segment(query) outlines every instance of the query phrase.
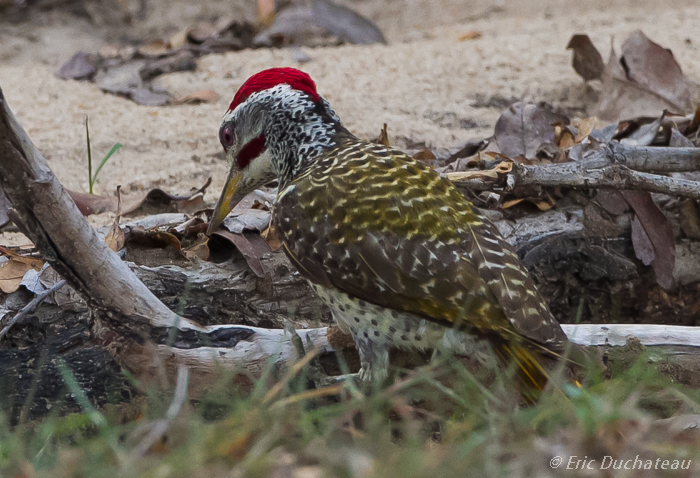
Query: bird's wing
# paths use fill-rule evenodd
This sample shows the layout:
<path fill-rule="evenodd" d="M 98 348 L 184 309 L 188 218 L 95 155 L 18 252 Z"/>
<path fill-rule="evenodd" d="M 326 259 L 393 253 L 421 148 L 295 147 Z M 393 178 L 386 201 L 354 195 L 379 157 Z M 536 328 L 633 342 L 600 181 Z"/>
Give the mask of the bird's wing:
<path fill-rule="evenodd" d="M 547 308 L 517 256 L 491 223 L 478 213 L 452 184 L 405 154 L 373 144 L 366 144 L 360 148 L 341 148 L 321 159 L 312 171 L 280 191 L 275 212 L 276 229 L 282 234 L 286 252 L 301 274 L 318 285 L 336 288 L 360 299 L 392 309 L 409 312 L 449 326 L 462 326 L 486 333 L 521 335 L 556 349 L 567 340 Z"/>

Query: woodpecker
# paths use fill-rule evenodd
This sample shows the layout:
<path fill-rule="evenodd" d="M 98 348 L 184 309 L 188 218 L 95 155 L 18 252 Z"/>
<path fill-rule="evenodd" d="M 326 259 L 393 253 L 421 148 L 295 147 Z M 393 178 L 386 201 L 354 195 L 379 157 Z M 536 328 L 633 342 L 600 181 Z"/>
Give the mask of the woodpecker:
<path fill-rule="evenodd" d="M 272 220 L 288 258 L 330 309 L 339 326 L 353 335 L 361 360 L 360 377 L 368 381 L 387 377 L 390 347 L 424 350 L 438 347 L 448 333 L 488 340 L 501 360 L 517 363 L 518 375 L 529 389 L 542 390 L 548 379 L 544 358 L 558 355 L 567 345 L 566 337 L 518 257 L 493 224 L 460 193 L 453 184 L 402 151 L 361 140 L 348 131 L 307 74 L 292 68 L 272 68 L 253 75 L 237 91 L 222 122 L 218 136 L 232 166 L 208 228 L 211 234 L 238 202 L 254 189 L 278 180 L 278 188 Z"/>

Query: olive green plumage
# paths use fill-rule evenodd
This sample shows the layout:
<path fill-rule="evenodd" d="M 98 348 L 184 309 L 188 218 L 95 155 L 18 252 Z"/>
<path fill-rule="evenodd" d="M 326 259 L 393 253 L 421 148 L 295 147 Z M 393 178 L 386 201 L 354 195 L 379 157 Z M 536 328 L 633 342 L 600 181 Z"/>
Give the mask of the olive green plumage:
<path fill-rule="evenodd" d="M 406 154 L 381 145 L 363 142 L 343 130 L 334 137 L 335 146 L 325 150 L 292 181 L 280 188 L 273 220 L 282 237 L 285 251 L 304 277 L 308 279 L 328 302 L 341 325 L 345 324 L 356 337 L 365 368 L 371 368 L 373 356 L 385 368 L 385 349 L 389 346 L 420 346 L 426 323 L 438 324 L 444 328 L 463 330 L 491 340 L 500 356 L 519 363 L 524 379 L 540 390 L 546 381 L 546 374 L 536 356 L 547 350 L 561 352 L 567 340 L 517 256 L 491 223 L 448 181 Z M 374 313 L 383 310 L 381 327 L 359 320 L 364 307 L 373 307 Z M 403 328 L 411 329 L 411 340 L 402 343 L 387 331 Z M 355 316 L 347 312 L 352 303 Z M 435 325 L 428 328 L 435 336 Z"/>

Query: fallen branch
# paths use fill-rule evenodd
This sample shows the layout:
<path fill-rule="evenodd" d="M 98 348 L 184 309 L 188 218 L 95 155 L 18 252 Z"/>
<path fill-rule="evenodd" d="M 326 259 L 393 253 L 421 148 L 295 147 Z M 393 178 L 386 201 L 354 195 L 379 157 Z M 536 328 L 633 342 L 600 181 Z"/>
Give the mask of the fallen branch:
<path fill-rule="evenodd" d="M 700 148 L 630 148 L 614 142 L 602 146 L 599 150 L 588 151 L 581 160 L 559 164 L 543 165 L 525 165 L 518 163 L 500 163 L 494 170 L 449 172 L 445 174 L 447 178 L 461 186 L 474 190 L 488 190 L 501 189 L 505 191 L 513 191 L 517 187 L 529 186 L 587 188 L 626 190 L 637 190 L 681 196 L 696 199 L 700 198 L 700 182 L 653 174 L 644 171 L 676 172 L 700 171 Z"/>

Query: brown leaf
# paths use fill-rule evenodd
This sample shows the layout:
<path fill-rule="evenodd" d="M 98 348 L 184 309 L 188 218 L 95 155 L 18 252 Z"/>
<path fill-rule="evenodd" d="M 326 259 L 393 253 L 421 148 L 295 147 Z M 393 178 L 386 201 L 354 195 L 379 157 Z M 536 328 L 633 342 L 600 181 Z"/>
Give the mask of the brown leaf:
<path fill-rule="evenodd" d="M 222 230 L 218 230 L 211 235 L 216 235 L 226 239 L 232 243 L 240 251 L 250 268 L 257 277 L 263 278 L 266 274 L 265 268 L 262 263 L 261 259 L 263 255 L 270 252 L 270 248 L 262 237 L 256 233 L 250 233 L 236 234 Z"/>
<path fill-rule="evenodd" d="M 219 94 L 212 90 L 198 90 L 186 96 L 182 97 L 178 99 L 173 102 L 175 104 L 189 104 L 212 103 L 216 103 L 220 98 Z"/>
<path fill-rule="evenodd" d="M 605 66 L 602 56 L 593 44 L 588 35 L 582 34 L 577 34 L 572 36 L 569 43 L 566 48 L 573 50 L 572 65 L 575 71 L 586 81 L 601 79 Z"/>
<path fill-rule="evenodd" d="M 257 22 L 267 28 L 271 26 L 274 21 L 275 17 L 276 9 L 275 0 L 257 0 Z"/>
<path fill-rule="evenodd" d="M 272 251 L 276 252 L 280 250 L 282 246 L 281 242 L 274 226 L 274 223 L 271 222 L 269 227 L 260 234 L 265 239 Z"/>
<path fill-rule="evenodd" d="M 560 136 L 559 140 L 558 145 L 562 150 L 566 150 L 572 147 L 576 144 L 575 141 L 574 136 L 568 128 L 564 127 Z"/>
<path fill-rule="evenodd" d="M 126 239 L 126 243 L 131 245 L 135 244 L 151 248 L 163 248 L 172 247 L 177 254 L 181 254 L 181 244 L 176 236 L 167 232 L 156 230 L 145 230 L 141 227 L 130 228 Z"/>
<path fill-rule="evenodd" d="M 118 202 L 117 209 L 117 213 L 113 222 L 105 238 L 105 241 L 110 248 L 115 252 L 119 251 L 124 247 L 125 241 L 125 235 L 119 224 L 121 216 L 121 202 L 120 187 L 117 187 L 117 196 Z"/>
<path fill-rule="evenodd" d="M 639 223 L 635 230 L 633 226 L 633 244 L 637 257 L 647 265 L 651 263 L 655 271 L 657 283 L 667 290 L 673 286 L 673 272 L 675 261 L 675 247 L 673 230 L 669 220 L 653 201 L 650 193 L 638 191 L 620 191 L 621 194 L 634 210 Z M 651 244 L 653 253 L 649 253 L 649 244 Z"/>
<path fill-rule="evenodd" d="M 13 260 L 10 260 L 0 263 L 0 290 L 7 294 L 14 292 L 18 289 L 25 274 L 31 267 L 25 263 Z"/>
<path fill-rule="evenodd" d="M 690 133 L 697 131 L 700 126 L 700 106 L 699 104 L 694 114 L 690 124 L 687 132 Z"/>
<path fill-rule="evenodd" d="M 688 84 L 671 52 L 651 41 L 638 30 L 624 42 L 622 56 L 618 59 L 615 50 L 611 48 L 611 52 L 603 77 L 603 87 L 597 108 L 598 114 L 602 119 L 611 121 L 642 116 L 655 116 L 664 109 L 686 112 L 690 107 L 690 94 Z"/>
<path fill-rule="evenodd" d="M 641 260 L 644 265 L 648 266 L 653 262 L 655 257 L 654 248 L 649 237 L 640 222 L 638 216 L 635 216 L 632 221 L 632 240 L 636 257 Z"/>
<path fill-rule="evenodd" d="M 5 293 L 11 293 L 16 291 L 20 286 L 24 276 L 31 268 L 38 272 L 43 268 L 44 260 L 19 255 L 10 250 L 0 246 L 0 252 L 8 259 L 0 263 L 0 290 Z"/>
<path fill-rule="evenodd" d="M 477 39 L 482 37 L 482 32 L 478 31 L 469 31 L 459 35 L 458 40 L 461 41 Z"/>
<path fill-rule="evenodd" d="M 391 147 L 390 142 L 388 135 L 387 128 L 387 123 L 384 123 L 381 131 L 379 137 L 372 140 L 370 141 L 379 144 L 381 144 L 387 147 Z"/>
<path fill-rule="evenodd" d="M 580 143 L 587 137 L 591 134 L 595 127 L 599 119 L 594 116 L 583 119 L 580 123 L 577 134 L 574 140 L 576 144 Z"/>
<path fill-rule="evenodd" d="M 623 214 L 629 207 L 629 205 L 626 200 L 622 197 L 618 191 L 612 190 L 598 190 L 596 193 L 595 200 L 604 210 L 613 215 L 618 216 Z"/>
<path fill-rule="evenodd" d="M 153 214 L 165 212 L 172 212 L 193 213 L 205 208 L 203 194 L 211 183 L 211 178 L 208 178 L 206 183 L 196 191 L 188 195 L 174 195 L 157 188 L 152 189 L 144 195 L 127 196 L 123 198 L 123 215 L 132 215 L 136 213 Z M 118 200 L 116 196 L 104 196 L 81 193 L 68 190 L 68 193 L 76 204 L 81 213 L 85 216 L 107 212 L 117 212 Z"/>
<path fill-rule="evenodd" d="M 198 235 L 198 239 L 196 243 L 189 247 L 182 250 L 183 255 L 190 261 L 196 258 L 203 260 L 208 260 L 210 255 L 210 251 L 208 246 L 208 242 L 209 238 L 203 233 Z"/>
<path fill-rule="evenodd" d="M 695 200 L 689 198 L 682 201 L 679 210 L 680 227 L 686 236 L 692 239 L 700 239 L 700 217 L 696 205 Z"/>
<path fill-rule="evenodd" d="M 425 148 L 424 149 L 414 154 L 413 157 L 415 159 L 424 161 L 427 160 L 435 160 L 436 158 L 434 154 L 429 150 L 429 149 Z"/>
<path fill-rule="evenodd" d="M 164 56 L 172 53 L 170 46 L 170 44 L 165 42 L 161 40 L 155 40 L 147 43 L 138 47 L 137 50 L 140 55 L 147 58 L 154 58 Z"/>
<path fill-rule="evenodd" d="M 682 72 L 671 51 L 655 43 L 645 36 L 643 32 L 637 30 L 622 45 L 620 62 L 625 69 L 629 80 L 638 84 L 650 91 L 655 93 L 665 99 L 678 110 L 686 112 L 690 109 L 690 97 L 689 86 Z"/>
<path fill-rule="evenodd" d="M 509 157 L 513 157 L 521 155 L 531 160 L 542 143 L 553 142 L 555 138 L 555 129 L 553 125 L 558 122 L 568 124 L 569 119 L 540 106 L 527 103 L 517 102 L 501 114 L 495 126 L 495 138 L 501 153 Z"/>
<path fill-rule="evenodd" d="M 0 253 L 1 253 L 10 258 L 10 260 L 25 264 L 30 268 L 40 271 L 44 264 L 43 260 L 18 254 L 7 248 L 0 246 Z"/>

